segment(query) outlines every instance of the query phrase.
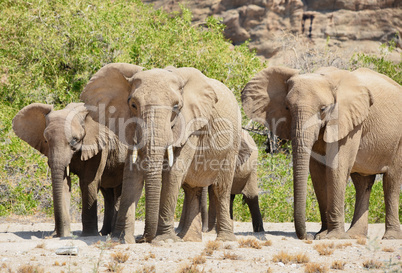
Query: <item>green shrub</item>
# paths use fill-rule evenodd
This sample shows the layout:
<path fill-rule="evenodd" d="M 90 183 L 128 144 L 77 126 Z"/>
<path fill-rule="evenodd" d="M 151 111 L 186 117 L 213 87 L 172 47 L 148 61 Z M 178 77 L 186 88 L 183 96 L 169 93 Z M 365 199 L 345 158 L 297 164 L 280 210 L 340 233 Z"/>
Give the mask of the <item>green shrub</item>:
<path fill-rule="evenodd" d="M 92 75 L 108 62 L 129 62 L 149 68 L 171 65 L 196 67 L 209 76 L 224 82 L 239 97 L 239 93 L 247 81 L 263 67 L 262 62 L 245 45 L 233 47 L 222 35 L 223 26 L 218 19 L 208 18 L 204 26 L 191 26 L 191 12 L 184 8 L 180 14 L 169 14 L 160 10 L 156 10 L 138 0 L 94 1 L 40 1 L 4 0 L 0 7 L 0 28 L 1 32 L 0 49 L 0 176 L 2 191 L 0 198 L 0 215 L 17 214 L 31 214 L 41 210 L 52 215 L 50 173 L 45 157 L 15 136 L 11 127 L 11 120 L 22 107 L 34 102 L 54 104 L 57 110 L 71 102 L 78 101 L 81 91 Z M 74 177 L 73 182 L 72 213 L 80 207 L 80 194 Z M 138 210 L 139 217 L 143 217 L 144 212 L 141 208 L 144 200 L 141 198 Z M 181 194 L 178 211 L 183 203 Z"/>

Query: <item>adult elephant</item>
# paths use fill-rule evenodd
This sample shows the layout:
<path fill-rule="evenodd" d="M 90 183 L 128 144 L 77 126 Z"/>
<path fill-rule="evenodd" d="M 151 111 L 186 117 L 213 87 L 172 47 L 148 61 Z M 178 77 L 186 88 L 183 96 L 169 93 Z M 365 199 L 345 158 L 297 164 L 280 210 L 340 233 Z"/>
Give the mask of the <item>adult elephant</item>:
<path fill-rule="evenodd" d="M 257 172 L 258 150 L 253 139 L 247 131 L 242 130 L 242 136 L 241 143 L 237 160 L 233 183 L 231 191 L 230 210 L 231 219 L 233 219 L 233 203 L 234 199 L 237 194 L 242 194 L 244 202 L 248 205 L 251 214 L 253 230 L 255 232 L 262 232 L 264 231 L 262 218 L 259 205 L 258 192 L 258 179 Z M 188 238 L 193 241 L 199 241 L 202 239 L 200 230 L 193 230 L 189 232 L 186 227 L 189 226 L 192 219 L 190 218 L 191 212 L 198 213 L 197 209 L 201 208 L 202 223 L 199 224 L 204 232 L 212 230 L 216 228 L 215 193 L 209 185 L 208 190 L 205 187 L 201 193 L 201 199 L 199 207 L 188 204 L 188 200 L 186 194 L 188 189 L 184 187 L 185 195 L 183 205 L 183 209 L 178 228 L 176 230 L 181 234 L 180 237 Z M 209 210 L 207 207 L 208 192 L 209 192 Z"/>
<path fill-rule="evenodd" d="M 189 194 L 190 199 L 196 200 L 200 196 L 196 193 L 203 187 L 211 185 L 217 197 L 217 212 L 218 230 L 217 240 L 235 240 L 229 211 L 230 193 L 240 138 L 240 112 L 235 98 L 231 91 L 223 84 L 202 74 L 199 70 L 192 68 L 176 68 L 172 67 L 142 71 L 142 67 L 126 64 L 109 64 L 98 71 L 92 78 L 81 95 L 81 99 L 88 105 L 104 108 L 109 127 L 114 128 L 119 135 L 124 135 L 131 146 L 131 151 L 126 161 L 122 194 L 115 234 L 123 236 L 126 242 L 135 243 L 134 234 L 135 208 L 142 191 L 143 184 L 145 179 L 146 213 L 143 241 L 172 239 L 179 240 L 174 231 L 174 212 L 179 190 L 184 180 L 193 190 Z M 114 122 L 117 118 L 121 122 Z M 118 123 L 120 127 L 114 125 Z"/>
<path fill-rule="evenodd" d="M 83 103 L 71 103 L 61 110 L 53 111 L 53 106 L 39 103 L 34 103 L 25 107 L 17 113 L 13 120 L 13 128 L 16 135 L 43 154 L 48 158 L 48 164 L 51 170 L 56 235 L 60 237 L 70 236 L 70 196 L 71 190 L 70 171 L 78 176 L 82 195 L 82 236 L 98 235 L 97 202 L 97 194 L 100 188 L 105 200 L 105 215 L 101 234 L 106 235 L 112 231 L 112 224 L 116 216 L 116 210 L 121 192 L 121 185 L 123 177 L 124 164 L 127 151 L 127 147 L 118 141 L 117 136 L 106 127 L 94 121 L 88 114 L 88 110 Z"/>
<path fill-rule="evenodd" d="M 242 92 L 242 100 L 244 109 L 249 118 L 253 119 L 267 126 L 282 138 L 292 140 L 294 179 L 294 217 L 297 236 L 301 239 L 307 238 L 305 223 L 306 187 L 309 168 L 320 208 L 322 228 L 315 238 L 347 238 L 351 235 L 356 236 L 366 235 L 368 223 L 368 204 L 371 187 L 377 174 L 383 174 L 383 183 L 386 212 L 386 229 L 383 239 L 402 238 L 398 214 L 400 188 L 402 176 L 402 107 L 402 87 L 386 76 L 364 68 L 351 72 L 330 67 L 320 69 L 315 73 L 299 75 L 297 70 L 280 67 L 270 67 L 257 74 L 246 86 Z M 350 174 L 356 187 L 356 206 L 351 228 L 345 234 L 344 227 L 344 198 L 347 180 Z"/>

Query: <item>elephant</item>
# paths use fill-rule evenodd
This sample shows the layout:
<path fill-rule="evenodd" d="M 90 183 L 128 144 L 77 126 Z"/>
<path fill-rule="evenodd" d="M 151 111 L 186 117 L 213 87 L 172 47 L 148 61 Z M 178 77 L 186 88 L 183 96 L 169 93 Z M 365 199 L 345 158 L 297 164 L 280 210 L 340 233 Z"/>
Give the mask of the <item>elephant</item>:
<path fill-rule="evenodd" d="M 294 191 L 294 217 L 296 233 L 299 239 L 306 239 L 305 216 L 307 181 L 309 170 L 319 205 L 322 227 L 314 238 L 344 238 L 366 236 L 368 227 L 368 212 L 369 196 L 376 174 L 383 174 L 383 186 L 386 212 L 385 231 L 383 239 L 402 238 L 398 213 L 400 188 L 402 177 L 402 106 L 402 89 L 400 85 L 386 76 L 366 68 L 348 71 L 330 67 L 319 68 L 315 73 L 300 74 L 297 70 L 284 67 L 269 67 L 258 73 L 244 88 L 241 95 L 244 111 L 248 117 L 267 126 L 279 137 L 292 140 Z M 345 233 L 344 224 L 344 202 L 346 185 L 350 174 L 356 189 L 356 199 L 354 216 L 349 230 Z"/>
<path fill-rule="evenodd" d="M 180 68 L 170 67 L 145 70 L 139 66 L 122 63 L 112 63 L 101 68 L 91 79 L 81 94 L 81 98 L 87 105 L 104 109 L 106 124 L 119 135 L 119 139 L 125 139 L 129 147 L 124 172 L 121 201 L 114 235 L 129 243 L 135 243 L 134 233 L 135 209 L 145 184 L 145 227 L 141 242 L 173 240 L 177 241 L 182 240 L 174 233 L 174 213 L 180 187 L 188 185 L 191 189 L 187 195 L 194 205 L 199 205 L 199 193 L 203 187 L 211 185 L 216 196 L 217 216 L 217 240 L 235 240 L 229 209 L 230 194 L 241 135 L 241 113 L 234 95 L 223 83 L 207 77 L 198 69 L 186 67 Z M 197 215 L 189 215 L 193 219 L 201 216 Z M 98 114 L 93 114 L 95 121 Z"/>
<path fill-rule="evenodd" d="M 100 189 L 104 197 L 105 203 L 105 212 L 103 226 L 100 233 L 104 235 L 111 233 L 113 223 L 117 216 L 118 201 L 121 193 L 124 165 L 128 147 L 119 142 L 115 134 L 106 127 L 94 121 L 88 114 L 88 110 L 83 103 L 70 103 L 62 110 L 54 110 L 52 105 L 37 103 L 32 103 L 18 112 L 13 120 L 13 129 L 17 136 L 29 144 L 48 158 L 48 164 L 51 170 L 51 175 L 54 207 L 55 227 L 55 235 L 59 237 L 65 237 L 70 235 L 70 198 L 71 188 L 70 171 L 78 176 L 82 197 L 82 236 L 98 235 L 97 202 L 97 194 Z"/>
<path fill-rule="evenodd" d="M 246 130 L 242 130 L 242 134 L 241 145 L 239 150 L 231 193 L 230 211 L 231 219 L 233 219 L 233 202 L 236 194 L 243 194 L 243 199 L 247 204 L 251 213 L 253 229 L 254 232 L 264 232 L 263 223 L 258 200 L 258 180 L 257 171 L 258 149 L 253 139 Z M 202 231 L 206 232 L 215 229 L 216 225 L 216 214 L 214 200 L 214 194 L 210 185 L 209 187 L 204 189 L 201 194 L 201 204 L 200 204 L 202 220 Z M 186 195 L 183 204 L 183 209 L 179 225 L 176 231 L 180 233 L 182 232 L 183 228 L 187 223 L 186 219 L 189 208 L 186 204 Z M 209 210 L 207 210 L 207 195 L 209 191 Z M 183 235 L 179 237 L 185 237 L 184 233 Z"/>

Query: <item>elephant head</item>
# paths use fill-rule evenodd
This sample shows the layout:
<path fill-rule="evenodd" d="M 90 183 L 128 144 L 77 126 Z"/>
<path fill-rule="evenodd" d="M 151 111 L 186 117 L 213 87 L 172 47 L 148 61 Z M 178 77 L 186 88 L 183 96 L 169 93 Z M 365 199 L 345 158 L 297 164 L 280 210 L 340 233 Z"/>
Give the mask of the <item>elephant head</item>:
<path fill-rule="evenodd" d="M 70 235 L 70 223 L 69 206 L 70 194 L 69 167 L 73 156 L 76 156 L 82 161 L 88 160 L 100 152 L 107 145 L 112 145 L 108 138 L 113 137 L 113 142 L 117 145 L 117 139 L 110 134 L 105 126 L 102 126 L 93 121 L 83 103 L 71 103 L 64 109 L 55 111 L 51 105 L 38 103 L 34 103 L 25 107 L 17 113 L 13 120 L 13 129 L 16 135 L 43 154 L 48 158 L 48 164 L 51 169 L 56 235 L 62 237 Z M 98 173 L 102 173 L 106 163 L 106 159 L 104 159 L 99 168 Z"/>
<path fill-rule="evenodd" d="M 266 126 L 275 133 L 282 138 L 292 140 L 294 179 L 294 218 L 296 231 L 298 238 L 303 239 L 307 236 L 305 226 L 305 214 L 308 174 L 310 157 L 313 157 L 329 167 L 335 167 L 335 161 L 329 162 L 328 156 L 325 163 L 323 157 L 325 150 L 318 154 L 313 152 L 313 146 L 319 139 L 323 143 L 334 143 L 346 137 L 355 127 L 360 125 L 368 115 L 369 108 L 373 103 L 372 94 L 352 72 L 337 69 L 332 67 L 322 68 L 314 73 L 304 74 L 298 74 L 297 70 L 280 67 L 270 67 L 257 74 L 244 88 L 241 97 L 245 113 L 250 118 Z"/>
<path fill-rule="evenodd" d="M 148 241 L 155 237 L 158 220 L 163 165 L 164 161 L 171 167 L 174 161 L 173 154 L 173 147 L 182 147 L 189 136 L 207 124 L 217 99 L 214 89 L 208 82 L 208 78 L 199 71 L 193 68 L 180 68 L 168 67 L 164 69 L 153 69 L 146 71 L 137 66 L 125 64 L 109 64 L 97 72 L 83 91 L 81 98 L 85 103 L 98 107 L 102 104 L 106 104 L 106 109 L 115 108 L 118 112 L 105 111 L 107 120 L 121 119 L 120 123 L 126 125 L 113 128 L 118 135 L 125 135 L 127 143 L 131 145 L 132 153 L 130 162 L 136 162 L 145 181 L 146 207 L 146 223 L 144 237 Z M 127 67 L 131 68 L 131 73 L 127 73 Z M 106 121 L 111 129 L 110 121 Z"/>

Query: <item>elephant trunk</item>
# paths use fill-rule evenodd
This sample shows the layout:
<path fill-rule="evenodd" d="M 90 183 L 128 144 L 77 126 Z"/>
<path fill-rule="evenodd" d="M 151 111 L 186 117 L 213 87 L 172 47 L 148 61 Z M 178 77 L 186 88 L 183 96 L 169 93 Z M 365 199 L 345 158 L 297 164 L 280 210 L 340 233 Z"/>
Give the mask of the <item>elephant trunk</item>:
<path fill-rule="evenodd" d="M 306 206 L 307 184 L 309 169 L 309 165 L 311 153 L 315 138 L 316 133 L 315 130 L 316 126 L 308 127 L 306 122 L 309 116 L 299 110 L 294 116 L 292 127 L 292 140 L 293 162 L 294 194 L 294 220 L 297 237 L 300 239 L 307 239 L 306 226 L 305 224 L 306 220 Z"/>
<path fill-rule="evenodd" d="M 54 167 L 51 172 L 52 184 L 54 211 L 55 223 L 56 235 L 59 237 L 65 237 L 70 235 L 70 215 L 69 211 L 70 203 L 70 194 L 69 183 L 68 178 L 65 173 L 66 167 Z"/>
<path fill-rule="evenodd" d="M 171 132 L 169 120 L 165 120 L 169 117 L 165 111 L 160 111 L 148 110 L 144 118 L 146 126 L 146 138 L 145 145 L 143 148 L 145 167 L 144 177 L 145 181 L 145 190 L 146 206 L 145 210 L 146 214 L 145 219 L 144 240 L 151 241 L 156 235 L 158 224 L 161 193 L 162 179 L 162 170 L 167 148 L 172 142 L 172 137 L 169 133 Z"/>

